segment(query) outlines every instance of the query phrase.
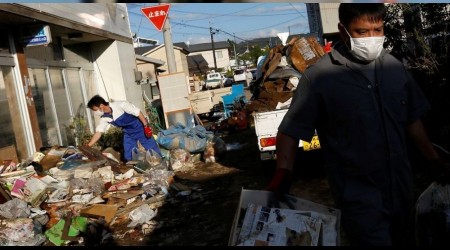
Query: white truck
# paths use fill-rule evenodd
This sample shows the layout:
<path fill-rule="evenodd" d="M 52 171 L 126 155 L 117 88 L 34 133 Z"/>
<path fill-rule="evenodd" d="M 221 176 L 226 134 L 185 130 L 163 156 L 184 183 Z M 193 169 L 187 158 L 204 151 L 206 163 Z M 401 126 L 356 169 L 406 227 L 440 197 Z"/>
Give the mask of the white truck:
<path fill-rule="evenodd" d="M 287 108 L 264 112 L 258 112 L 254 114 L 254 122 L 255 130 L 257 137 L 261 160 L 271 160 L 276 159 L 276 138 L 279 126 L 284 117 L 288 110 Z M 299 147 L 303 147 L 303 151 L 308 151 L 320 148 L 320 144 L 317 135 L 315 135 L 310 143 L 300 140 L 299 143 Z"/>
<path fill-rule="evenodd" d="M 282 49 L 277 50 L 277 47 L 272 48 L 271 52 L 267 55 L 258 58 L 256 73 L 256 78 L 260 80 L 266 80 L 271 83 L 272 88 L 278 89 L 281 85 L 272 85 L 277 80 L 283 79 L 284 82 L 295 86 L 295 88 L 287 88 L 288 84 L 284 85 L 282 89 L 286 89 L 295 90 L 301 76 L 301 71 L 296 69 L 309 64 L 316 62 L 312 60 L 306 64 L 306 58 L 310 58 L 312 54 L 317 61 L 320 55 L 312 50 L 313 44 L 304 38 L 300 38 L 289 43 L 290 48 L 292 49 L 288 56 Z M 289 108 L 291 99 L 282 103 L 278 102 L 277 107 L 271 107 L 270 111 L 257 111 L 253 114 L 255 130 L 257 137 L 261 160 L 271 160 L 276 159 L 276 137 L 278 132 L 278 128 Z M 317 133 L 313 138 L 311 142 L 299 141 L 299 148 L 305 151 L 320 149 L 320 145 Z M 308 52 L 307 57 L 302 54 L 294 54 L 293 52 L 303 53 L 304 51 Z M 288 69 L 293 67 L 298 71 Z M 290 60 L 283 58 L 290 56 Z M 273 92 L 268 95 L 274 97 Z M 267 59 L 271 60 L 266 63 Z M 291 62 L 290 66 L 287 62 Z M 305 63 L 304 65 L 298 62 Z M 267 91 L 266 87 L 263 88 Z M 276 61 L 274 58 L 278 58 Z M 266 77 L 264 74 L 268 74 Z"/>
<path fill-rule="evenodd" d="M 265 160 L 276 159 L 276 136 L 278 131 L 278 127 L 282 120 L 288 109 L 282 109 L 278 110 L 265 112 L 259 112 L 254 115 L 254 124 L 259 146 L 261 160 Z"/>
<path fill-rule="evenodd" d="M 236 85 L 241 83 L 245 85 L 243 86 L 246 86 L 246 80 L 247 78 L 246 73 L 246 69 L 237 69 L 233 71 L 233 79 Z"/>
<path fill-rule="evenodd" d="M 222 74 L 217 72 L 211 71 L 208 75 L 207 73 L 207 78 L 205 84 L 205 88 L 209 90 L 209 89 L 213 89 L 220 88 L 224 87 L 223 78 Z"/>

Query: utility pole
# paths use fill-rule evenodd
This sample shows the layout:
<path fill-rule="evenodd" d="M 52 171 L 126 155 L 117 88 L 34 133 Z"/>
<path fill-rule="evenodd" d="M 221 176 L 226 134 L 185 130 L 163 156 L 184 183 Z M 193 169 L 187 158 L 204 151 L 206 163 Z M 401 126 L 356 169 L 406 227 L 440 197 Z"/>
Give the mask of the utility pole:
<path fill-rule="evenodd" d="M 214 68 L 216 72 L 217 70 L 217 66 L 215 52 L 214 42 L 213 35 L 216 33 L 214 32 L 213 31 L 211 26 L 210 28 L 211 40 L 212 48 L 214 63 Z"/>
<path fill-rule="evenodd" d="M 237 57 L 236 48 L 236 42 L 235 33 L 233 33 L 234 39 L 234 50 L 235 66 L 236 70 L 239 66 L 239 62 Z"/>
<path fill-rule="evenodd" d="M 173 45 L 171 33 L 170 19 L 167 16 L 167 19 L 165 23 L 164 22 L 163 33 L 164 41 L 166 53 L 168 68 L 169 73 L 176 73 L 177 71 L 175 58 Z"/>

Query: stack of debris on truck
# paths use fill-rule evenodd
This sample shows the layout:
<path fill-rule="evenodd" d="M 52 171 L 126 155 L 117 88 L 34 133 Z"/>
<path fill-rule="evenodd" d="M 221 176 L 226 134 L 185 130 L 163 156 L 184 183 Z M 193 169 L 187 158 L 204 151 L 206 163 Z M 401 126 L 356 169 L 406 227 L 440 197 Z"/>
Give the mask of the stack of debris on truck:
<path fill-rule="evenodd" d="M 246 107 L 246 112 L 252 116 L 256 133 L 261 156 L 261 160 L 267 160 L 276 159 L 276 136 L 278 131 L 278 127 L 287 111 L 295 91 L 305 69 L 317 61 L 321 57 L 325 55 L 324 49 L 320 46 L 315 37 L 294 37 L 285 46 L 279 45 L 271 49 L 268 55 L 266 55 L 263 63 L 259 65 L 257 71 L 261 72 L 261 76 L 256 80 L 253 86 L 251 102 Z M 301 141 L 299 147 L 303 147 L 304 142 Z M 315 150 L 320 146 L 314 146 Z M 308 145 L 304 150 L 309 149 Z"/>
<path fill-rule="evenodd" d="M 293 91 L 295 90 L 304 70 L 310 65 L 314 63 L 325 54 L 324 50 L 315 37 L 293 37 L 285 46 L 278 45 L 270 50 L 264 61 L 260 70 L 262 76 L 256 80 L 253 86 L 253 91 L 252 102 L 247 105 L 247 111 L 250 113 L 255 112 L 274 111 L 280 103 L 284 103 L 290 99 L 293 95 Z"/>

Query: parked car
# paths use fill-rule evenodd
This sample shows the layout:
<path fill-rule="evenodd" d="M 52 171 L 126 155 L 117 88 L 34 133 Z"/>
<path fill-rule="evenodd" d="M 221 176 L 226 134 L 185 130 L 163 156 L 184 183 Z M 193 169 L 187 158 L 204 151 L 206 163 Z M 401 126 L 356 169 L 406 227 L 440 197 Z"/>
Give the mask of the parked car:
<path fill-rule="evenodd" d="M 246 80 L 246 70 L 244 69 L 236 69 L 235 71 L 234 69 L 233 76 L 234 81 L 237 85 L 239 83 L 243 83 L 245 86 Z"/>
<path fill-rule="evenodd" d="M 223 87 L 223 80 L 221 73 L 215 72 L 213 71 L 208 74 L 207 75 L 207 79 L 205 83 L 205 88 L 208 89 L 213 89 Z"/>
<path fill-rule="evenodd" d="M 234 82 L 233 79 L 225 76 L 223 76 L 223 85 L 224 87 L 228 87 L 232 86 L 233 82 Z"/>

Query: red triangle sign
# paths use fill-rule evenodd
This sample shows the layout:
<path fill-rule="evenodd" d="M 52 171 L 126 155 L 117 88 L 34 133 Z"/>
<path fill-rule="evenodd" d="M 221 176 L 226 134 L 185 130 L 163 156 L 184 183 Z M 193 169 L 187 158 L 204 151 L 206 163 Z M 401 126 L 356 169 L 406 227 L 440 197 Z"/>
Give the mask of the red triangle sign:
<path fill-rule="evenodd" d="M 162 4 L 158 5 L 149 7 L 145 7 L 141 9 L 142 12 L 147 18 L 153 24 L 157 30 L 161 31 L 164 25 L 168 15 L 168 12 L 170 8 L 170 4 Z"/>

